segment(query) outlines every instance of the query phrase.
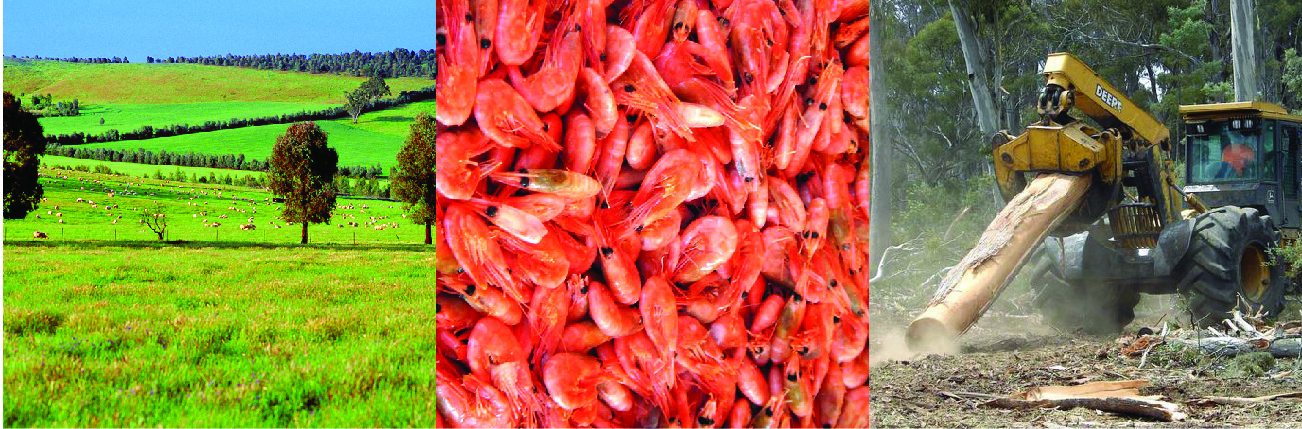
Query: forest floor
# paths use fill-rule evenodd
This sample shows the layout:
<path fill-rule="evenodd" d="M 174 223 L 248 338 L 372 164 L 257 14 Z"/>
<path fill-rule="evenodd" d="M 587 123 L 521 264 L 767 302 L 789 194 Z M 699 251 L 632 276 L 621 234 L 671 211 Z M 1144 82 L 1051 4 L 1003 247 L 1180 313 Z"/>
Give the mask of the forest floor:
<path fill-rule="evenodd" d="M 1118 335 L 1102 336 L 1060 332 L 1048 327 L 1033 310 L 1023 311 L 1008 303 L 997 305 L 962 338 L 958 353 L 951 355 L 909 356 L 902 333 L 916 310 L 881 302 L 889 299 L 873 294 L 871 350 L 872 355 L 871 402 L 873 427 L 1279 427 L 1296 425 L 1302 415 L 1302 399 L 1280 399 L 1248 405 L 1199 405 L 1197 399 L 1213 396 L 1254 397 L 1302 390 L 1302 359 L 1279 359 L 1257 371 L 1245 371 L 1241 359 L 1215 357 L 1171 343 L 1154 346 L 1146 356 L 1129 358 L 1119 350 L 1145 326 L 1160 332 L 1164 324 L 1173 332 L 1189 322 L 1173 297 L 1145 297 L 1136 320 Z M 1050 408 L 1015 410 L 986 407 L 969 393 L 1005 396 L 1039 386 L 1073 385 L 1085 382 L 1140 379 L 1151 381 L 1151 386 L 1140 389 L 1142 395 L 1162 395 L 1188 416 L 1183 421 L 1163 422 L 1079 408 L 1064 410 Z M 1302 312 L 1294 302 L 1277 321 L 1302 320 Z"/>

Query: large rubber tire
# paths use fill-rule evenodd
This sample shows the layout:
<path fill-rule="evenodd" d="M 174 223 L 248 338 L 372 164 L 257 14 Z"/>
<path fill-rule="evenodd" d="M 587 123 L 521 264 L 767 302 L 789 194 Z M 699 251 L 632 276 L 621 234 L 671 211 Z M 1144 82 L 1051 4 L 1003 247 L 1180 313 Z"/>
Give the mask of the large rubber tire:
<path fill-rule="evenodd" d="M 1274 258 L 1273 250 L 1278 242 L 1278 234 L 1270 217 L 1261 215 L 1256 209 L 1225 206 L 1202 214 L 1195 218 L 1194 230 L 1187 253 L 1175 272 L 1182 277 L 1176 288 L 1186 298 L 1188 309 L 1195 323 L 1203 327 L 1212 326 L 1231 316 L 1231 312 L 1236 309 L 1248 314 L 1263 313 L 1268 317 L 1277 315 L 1283 309 L 1283 297 L 1288 284 L 1283 277 L 1281 264 L 1267 263 Z"/>
<path fill-rule="evenodd" d="M 1048 324 L 1060 330 L 1068 332 L 1084 331 L 1089 334 L 1103 335 L 1118 333 L 1135 318 L 1134 309 L 1140 299 L 1139 293 L 1131 287 L 1085 282 L 1073 282 L 1066 280 L 1062 272 L 1059 257 L 1052 253 L 1059 250 L 1050 238 L 1037 252 L 1033 259 L 1035 264 L 1031 272 L 1031 287 L 1034 294 L 1033 303 L 1041 313 Z"/>

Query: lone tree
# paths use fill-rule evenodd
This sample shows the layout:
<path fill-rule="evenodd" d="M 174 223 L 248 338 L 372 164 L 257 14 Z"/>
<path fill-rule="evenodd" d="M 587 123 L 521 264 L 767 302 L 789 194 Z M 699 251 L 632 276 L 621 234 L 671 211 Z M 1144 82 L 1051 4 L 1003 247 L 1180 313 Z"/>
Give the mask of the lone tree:
<path fill-rule="evenodd" d="M 166 215 L 156 200 L 151 208 L 145 208 L 142 212 L 142 223 L 151 231 L 157 235 L 160 241 L 165 240 L 167 228 L 167 220 Z"/>
<path fill-rule="evenodd" d="M 40 156 L 46 152 L 46 143 L 42 128 L 35 115 L 22 109 L 20 100 L 8 91 L 3 93 L 4 173 L 4 200 L 3 219 L 21 219 L 36 208 L 43 195 L 43 189 L 38 180 Z"/>
<path fill-rule="evenodd" d="M 358 89 L 346 94 L 347 101 L 345 108 L 350 115 L 354 124 L 358 122 L 358 119 L 363 110 L 373 101 L 381 97 L 391 94 L 391 90 L 383 78 L 377 74 L 372 76 L 366 81 L 361 84 Z"/>
<path fill-rule="evenodd" d="M 308 243 L 308 224 L 313 223 L 328 223 L 330 214 L 336 204 L 336 192 L 333 182 L 338 170 L 338 153 L 327 145 L 327 135 L 313 121 L 292 124 L 285 133 L 278 137 L 269 161 L 268 188 L 277 196 L 285 199 L 283 213 L 286 221 L 302 223 L 302 244 Z"/>
<path fill-rule="evenodd" d="M 436 151 L 435 126 L 432 117 L 426 113 L 420 113 L 411 127 L 409 137 L 397 157 L 397 167 L 392 178 L 391 190 L 394 196 L 405 203 L 414 223 L 425 225 L 425 244 L 432 244 L 432 226 L 436 219 L 435 213 L 436 183 L 435 167 Z"/>

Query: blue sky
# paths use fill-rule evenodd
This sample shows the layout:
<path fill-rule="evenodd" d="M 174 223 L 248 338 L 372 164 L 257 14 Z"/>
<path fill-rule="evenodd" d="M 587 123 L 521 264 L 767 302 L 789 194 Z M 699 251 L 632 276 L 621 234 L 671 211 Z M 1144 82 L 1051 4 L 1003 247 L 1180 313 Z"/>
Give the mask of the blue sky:
<path fill-rule="evenodd" d="M 435 48 L 435 0 L 197 0 L 145 0 L 123 1 L 97 0 L 11 0 L 3 3 L 3 55 L 55 57 L 128 57 L 133 62 L 145 62 L 146 57 L 193 56 L 310 53 L 376 52 L 404 48 L 414 50 Z"/>

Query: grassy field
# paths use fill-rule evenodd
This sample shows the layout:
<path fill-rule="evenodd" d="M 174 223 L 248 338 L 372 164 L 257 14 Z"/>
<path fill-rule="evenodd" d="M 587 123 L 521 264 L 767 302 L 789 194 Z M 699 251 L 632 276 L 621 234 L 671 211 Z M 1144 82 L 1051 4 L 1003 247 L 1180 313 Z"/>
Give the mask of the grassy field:
<path fill-rule="evenodd" d="M 177 124 L 202 125 L 206 121 L 228 121 L 234 118 L 243 119 L 295 113 L 302 111 L 317 111 L 339 106 L 334 104 L 257 101 L 244 102 L 219 102 L 164 104 L 97 104 L 81 109 L 81 116 L 49 117 L 40 119 L 45 134 L 69 134 L 81 132 L 91 135 L 98 135 L 114 129 L 124 133 L 139 129 L 146 125 L 156 127 Z M 103 125 L 99 124 L 100 119 L 106 120 Z"/>
<path fill-rule="evenodd" d="M 431 100 L 363 114 L 356 125 L 349 119 L 316 122 L 328 133 L 330 146 L 339 152 L 341 166 L 380 165 L 386 169 L 396 163 L 396 156 L 408 135 L 416 114 L 422 111 L 433 115 L 435 102 Z M 241 128 L 152 139 L 88 144 L 78 146 L 84 148 L 105 148 L 134 150 L 140 148 L 157 152 L 161 150 L 184 153 L 189 152 L 212 154 L 243 154 L 252 159 L 267 160 L 274 145 L 276 137 L 284 133 L 290 124 L 280 124 Z"/>
<path fill-rule="evenodd" d="M 218 427 L 432 427 L 434 410 L 434 277 L 432 255 L 419 246 L 286 246 L 234 243 L 196 243 L 164 246 L 153 242 L 5 242 L 4 251 L 4 422 L 6 426 L 109 427 L 167 426 Z"/>
<path fill-rule="evenodd" d="M 6 57 L 4 67 L 4 89 L 15 94 L 52 94 L 54 99 L 67 101 L 76 98 L 83 104 L 177 104 L 223 102 L 275 102 L 340 105 L 344 103 L 344 93 L 355 89 L 365 78 L 334 75 L 321 75 L 190 64 L 90 64 L 47 61 L 17 60 Z M 407 77 L 386 80 L 394 94 L 434 85 L 433 79 Z"/>
<path fill-rule="evenodd" d="M 61 170 L 44 170 L 49 177 L 42 178 L 47 198 L 36 212 L 21 220 L 7 220 L 4 224 L 4 242 L 32 241 L 33 231 L 45 232 L 51 241 L 120 241 L 143 240 L 158 241 L 158 237 L 139 222 L 143 209 L 151 208 L 156 200 L 169 220 L 167 239 L 171 241 L 205 241 L 272 244 L 292 244 L 300 242 L 301 226 L 288 224 L 279 218 L 281 205 L 268 202 L 272 195 L 261 189 L 191 183 L 185 183 Z M 423 243 L 424 227 L 404 219 L 401 202 L 340 198 L 331 224 L 314 224 L 309 227 L 309 242 L 329 244 L 368 244 Z M 240 230 L 241 223 L 257 225 L 255 230 Z M 167 173 L 179 167 L 141 166 L 158 168 Z M 228 170 L 202 169 L 220 172 L 241 173 Z M 220 222 L 220 227 L 203 226 Z M 116 208 L 105 209 L 110 203 Z M 359 226 L 347 226 L 352 221 Z"/>
<path fill-rule="evenodd" d="M 334 427 L 431 427 L 434 410 L 434 280 L 432 248 L 422 244 L 423 228 L 406 222 L 397 203 L 341 199 L 334 222 L 376 223 L 360 226 L 312 225 L 310 246 L 297 245 L 300 229 L 274 218 L 281 213 L 263 190 L 203 185 L 44 169 L 47 200 L 26 219 L 4 221 L 4 422 L 6 426 L 112 427 L 143 426 L 252 427 L 295 426 Z M 142 209 L 158 201 L 170 221 L 167 243 L 137 223 Z M 256 231 L 237 229 L 253 215 Z M 35 230 L 49 233 L 49 239 L 32 239 Z M 205 220 L 224 224 L 217 228 L 202 226 Z"/>

